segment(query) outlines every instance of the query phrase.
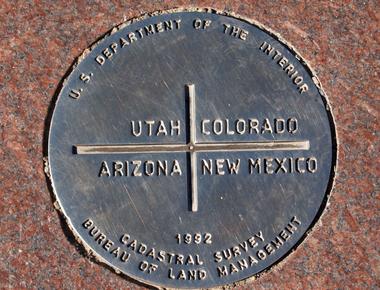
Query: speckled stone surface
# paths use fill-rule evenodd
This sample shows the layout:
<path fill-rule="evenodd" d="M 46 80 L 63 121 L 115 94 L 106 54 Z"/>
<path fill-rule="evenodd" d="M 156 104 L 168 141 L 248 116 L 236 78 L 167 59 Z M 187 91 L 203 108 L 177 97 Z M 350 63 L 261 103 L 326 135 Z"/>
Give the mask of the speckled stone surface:
<path fill-rule="evenodd" d="M 297 251 L 277 267 L 257 280 L 235 287 L 239 289 L 289 289 L 380 288 L 380 256 L 379 135 L 380 87 L 379 76 L 380 60 L 380 7 L 377 1 L 247 1 L 124 1 L 20 1 L 0 1 L 0 159 L 0 288 L 112 289 L 117 288 L 144 289 L 143 285 L 137 284 L 116 274 L 111 270 L 85 257 L 83 249 L 77 244 L 54 207 L 43 169 L 44 137 L 49 109 L 59 83 L 74 61 L 84 49 L 114 26 L 127 19 L 148 12 L 176 7 L 199 6 L 231 11 L 256 20 L 279 33 L 299 51 L 316 71 L 329 97 L 335 117 L 339 141 L 339 166 L 330 206 L 320 223 L 306 241 L 301 244 Z"/>

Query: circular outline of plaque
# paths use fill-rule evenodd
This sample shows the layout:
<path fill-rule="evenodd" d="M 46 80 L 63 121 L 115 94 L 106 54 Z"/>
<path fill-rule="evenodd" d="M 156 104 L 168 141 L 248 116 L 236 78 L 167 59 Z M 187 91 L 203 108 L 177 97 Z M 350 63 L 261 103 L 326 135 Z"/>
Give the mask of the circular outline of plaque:
<path fill-rule="evenodd" d="M 50 180 L 57 207 L 80 244 L 98 261 L 109 265 L 118 273 L 152 286 L 175 288 L 210 288 L 253 279 L 270 270 L 296 249 L 311 231 L 326 207 L 334 182 L 337 158 L 337 141 L 333 117 L 328 100 L 315 73 L 295 49 L 278 35 L 261 24 L 237 15 L 212 9 L 189 8 L 155 12 L 128 21 L 116 27 L 82 54 L 70 70 L 58 91 L 49 129 L 48 158 L 45 169 Z"/>

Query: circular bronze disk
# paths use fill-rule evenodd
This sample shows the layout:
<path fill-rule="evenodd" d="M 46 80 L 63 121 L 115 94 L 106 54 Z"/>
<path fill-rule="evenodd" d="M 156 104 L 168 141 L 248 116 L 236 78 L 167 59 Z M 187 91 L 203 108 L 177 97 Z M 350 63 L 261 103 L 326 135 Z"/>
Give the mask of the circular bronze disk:
<path fill-rule="evenodd" d="M 246 20 L 207 10 L 180 11 L 176 10 L 140 18 L 117 27 L 110 34 L 86 51 L 65 81 L 58 97 L 51 122 L 49 141 L 49 164 L 53 189 L 62 211 L 77 238 L 100 260 L 131 277 L 151 285 L 180 288 L 203 288 L 229 284 L 258 274 L 282 259 L 300 243 L 321 214 L 331 189 L 336 159 L 335 131 L 326 98 L 311 70 L 291 48 L 261 26 Z"/>

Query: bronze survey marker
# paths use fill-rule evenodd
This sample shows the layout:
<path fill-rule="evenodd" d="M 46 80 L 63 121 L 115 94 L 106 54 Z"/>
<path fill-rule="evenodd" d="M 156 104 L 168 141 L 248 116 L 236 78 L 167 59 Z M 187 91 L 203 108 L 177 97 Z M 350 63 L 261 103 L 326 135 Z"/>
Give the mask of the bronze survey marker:
<path fill-rule="evenodd" d="M 52 118 L 49 139 L 49 165 L 54 192 L 64 214 L 78 239 L 102 261 L 133 278 L 152 285 L 181 288 L 213 287 L 238 281 L 260 273 L 287 255 L 304 237 L 323 210 L 331 187 L 336 157 L 336 148 L 333 124 L 326 100 L 315 77 L 295 53 L 264 29 L 247 21 L 208 11 L 171 11 L 122 25 L 91 48 L 74 68 L 61 89 Z"/>

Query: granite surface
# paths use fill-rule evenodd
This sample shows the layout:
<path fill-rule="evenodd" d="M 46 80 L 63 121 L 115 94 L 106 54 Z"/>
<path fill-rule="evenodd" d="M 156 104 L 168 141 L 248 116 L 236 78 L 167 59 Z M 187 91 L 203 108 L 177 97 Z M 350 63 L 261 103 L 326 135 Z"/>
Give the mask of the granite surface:
<path fill-rule="evenodd" d="M 86 257 L 82 248 L 78 245 L 54 207 L 43 169 L 44 137 L 49 109 L 59 83 L 71 65 L 84 49 L 114 26 L 127 19 L 147 12 L 175 7 L 199 6 L 231 11 L 256 20 L 277 32 L 298 49 L 317 73 L 329 97 L 335 117 L 339 141 L 338 173 L 329 208 L 314 231 L 298 250 L 275 269 L 256 280 L 236 287 L 240 289 L 288 289 L 380 288 L 380 265 L 379 126 L 380 96 L 379 92 L 380 40 L 380 7 L 377 1 L 261 1 L 239 1 L 0 1 L 0 123 L 0 288 L 83 289 L 121 288 L 140 289 L 144 287 L 116 274 L 111 270 Z"/>

